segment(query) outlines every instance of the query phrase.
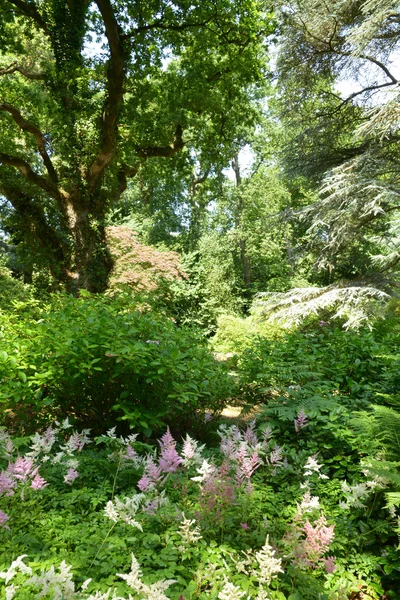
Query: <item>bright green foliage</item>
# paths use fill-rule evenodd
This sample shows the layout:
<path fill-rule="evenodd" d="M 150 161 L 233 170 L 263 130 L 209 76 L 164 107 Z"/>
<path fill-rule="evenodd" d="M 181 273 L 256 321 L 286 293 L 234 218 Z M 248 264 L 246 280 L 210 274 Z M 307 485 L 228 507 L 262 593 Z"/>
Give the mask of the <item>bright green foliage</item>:
<path fill-rule="evenodd" d="M 55 280 L 64 283 L 74 292 L 81 288 L 104 292 L 112 265 L 105 240 L 104 227 L 108 216 L 118 209 L 118 203 L 130 179 L 138 175 L 144 189 L 147 185 L 146 162 L 152 159 L 168 159 L 182 151 L 182 171 L 190 170 L 197 162 L 192 156 L 207 153 L 214 161 L 226 163 L 237 127 L 253 125 L 256 116 L 255 99 L 266 75 L 265 40 L 275 29 L 271 5 L 259 0 L 226 0 L 171 3 L 167 1 L 138 2 L 126 1 L 0 0 L 0 32 L 6 34 L 0 55 L 0 119 L 3 127 L 0 145 L 0 192 L 7 200 L 0 216 L 4 224 L 35 263 L 46 266 Z M 178 184 L 170 186 L 173 192 L 180 191 Z M 177 193 L 176 202 L 183 201 Z"/>
<path fill-rule="evenodd" d="M 27 322 L 20 322 L 14 317 L 5 318 L 1 329 L 2 341 L 0 359 L 2 386 L 1 393 L 2 421 L 30 432 L 38 423 L 47 424 L 53 419 L 74 418 L 79 425 L 102 431 L 120 421 L 124 430 L 134 427 L 150 435 L 153 430 L 168 423 L 179 429 L 200 426 L 205 411 L 219 412 L 231 393 L 231 380 L 194 333 L 184 329 L 179 329 L 170 321 L 158 318 L 145 310 L 128 311 L 123 302 L 93 297 L 73 298 L 55 297 L 52 303 Z"/>
<path fill-rule="evenodd" d="M 392 344 L 398 344 L 398 334 L 382 336 L 365 330 L 356 334 L 333 328 L 327 323 L 322 321 L 317 331 L 313 326 L 308 332 L 291 332 L 282 339 L 270 340 L 261 337 L 244 353 L 239 363 L 245 397 L 253 398 L 255 402 L 263 402 L 275 407 L 277 413 L 291 419 L 302 407 L 312 411 L 318 411 L 321 404 L 325 410 L 330 405 L 343 403 L 353 408 L 360 408 L 381 393 L 392 393 L 394 382 L 390 376 L 396 375 L 396 363 L 392 364 L 386 360 L 385 354 Z"/>

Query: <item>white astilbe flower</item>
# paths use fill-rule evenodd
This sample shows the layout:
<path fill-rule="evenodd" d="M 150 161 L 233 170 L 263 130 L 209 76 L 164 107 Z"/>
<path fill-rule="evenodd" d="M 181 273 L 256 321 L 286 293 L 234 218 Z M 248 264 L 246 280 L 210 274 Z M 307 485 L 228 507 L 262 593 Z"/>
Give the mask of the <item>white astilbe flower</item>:
<path fill-rule="evenodd" d="M 278 576 L 278 573 L 284 573 L 281 564 L 283 560 L 275 558 L 275 550 L 270 546 L 268 537 L 267 535 L 266 541 L 261 550 L 255 553 L 255 557 L 258 563 L 259 569 L 258 571 L 254 571 L 253 574 L 257 577 L 260 584 L 266 583 L 268 586 L 272 580 Z"/>
<path fill-rule="evenodd" d="M 225 576 L 225 583 L 222 590 L 219 592 L 218 597 L 219 600 L 239 600 L 245 596 L 246 592 L 239 587 L 228 581 Z"/>
<path fill-rule="evenodd" d="M 346 502 L 340 502 L 339 506 L 344 509 L 349 509 L 353 507 L 357 508 L 361 508 L 365 506 L 361 500 L 361 499 L 365 498 L 373 492 L 375 485 L 368 485 L 376 482 L 369 482 L 361 483 L 351 486 L 345 481 L 342 484 L 342 490 L 346 496 Z"/>
<path fill-rule="evenodd" d="M 199 473 L 199 476 L 193 477 L 192 476 L 191 480 L 199 483 L 203 483 L 205 481 L 214 473 L 215 469 L 216 468 L 207 461 L 208 460 L 203 460 L 203 461 L 200 467 L 196 469 L 197 473 Z"/>
<path fill-rule="evenodd" d="M 164 593 L 166 589 L 176 582 L 176 580 L 162 580 L 148 586 L 141 581 L 142 573 L 139 563 L 133 554 L 132 555 L 131 571 L 127 574 L 117 574 L 117 576 L 125 580 L 128 586 L 138 594 L 143 594 L 147 600 L 168 600 L 168 597 Z"/>
<path fill-rule="evenodd" d="M 196 521 L 195 519 L 191 520 L 186 518 L 183 513 L 183 518 L 180 524 L 178 532 L 179 536 L 181 537 L 182 543 L 178 548 L 180 552 L 183 552 L 188 546 L 196 544 L 202 537 L 200 527 L 195 525 Z"/>
<path fill-rule="evenodd" d="M 308 457 L 307 461 L 304 467 L 304 474 L 306 477 L 310 476 L 314 474 L 318 474 L 319 478 L 324 479 L 328 479 L 328 476 L 325 475 L 319 472 L 322 467 L 322 465 L 318 463 L 316 459 L 313 457 Z"/>
<path fill-rule="evenodd" d="M 64 446 L 61 446 L 61 450 L 69 456 L 71 456 L 76 452 L 80 452 L 85 445 L 92 443 L 89 437 L 90 429 L 84 429 L 80 432 L 73 432 L 70 437 L 66 442 Z"/>
<path fill-rule="evenodd" d="M 19 586 L 14 586 L 16 585 L 12 584 L 11 585 L 6 587 L 5 590 L 5 596 L 6 600 L 11 600 L 13 599 L 16 592 L 19 588 Z"/>
<path fill-rule="evenodd" d="M 304 513 L 311 512 L 320 508 L 319 497 L 315 496 L 311 496 L 310 491 L 308 490 L 302 497 L 302 501 L 300 505 L 298 505 L 298 511 L 300 514 Z"/>
<path fill-rule="evenodd" d="M 116 522 L 120 520 L 132 526 L 137 528 L 141 531 L 143 531 L 141 524 L 134 518 L 141 505 L 145 498 L 145 494 L 137 494 L 131 497 L 127 497 L 122 501 L 116 497 L 113 502 L 110 500 L 106 505 L 104 511 L 106 516 L 114 522 Z"/>
<path fill-rule="evenodd" d="M 182 453 L 182 464 L 186 466 L 193 464 L 199 464 L 202 462 L 202 458 L 201 453 L 205 446 L 205 445 L 199 446 L 198 441 L 192 438 L 187 434 L 183 444 Z"/>
<path fill-rule="evenodd" d="M 32 575 L 32 569 L 28 566 L 24 564 L 23 559 L 28 555 L 21 555 L 14 561 L 12 563 L 9 568 L 6 572 L 0 572 L 0 579 L 4 579 L 6 584 L 15 576 L 18 571 L 24 574 Z"/>
<path fill-rule="evenodd" d="M 257 596 L 256 595 L 255 600 L 271 600 L 271 596 L 269 594 L 267 590 L 265 590 L 261 585 L 260 587 Z"/>
<path fill-rule="evenodd" d="M 48 571 L 42 571 L 41 575 L 34 575 L 27 580 L 25 584 L 28 585 L 32 585 L 40 589 L 40 590 L 36 597 L 51 595 L 52 600 L 67 600 L 75 598 L 75 588 L 70 571 L 71 567 L 66 564 L 64 560 L 58 567 L 58 574 L 53 565 L 52 565 Z"/>
<path fill-rule="evenodd" d="M 118 511 L 117 511 L 113 502 L 112 501 L 108 501 L 104 509 L 105 514 L 108 518 L 114 522 L 117 522 L 119 517 Z"/>
<path fill-rule="evenodd" d="M 2 449 L 4 452 L 6 458 L 10 458 L 12 453 L 14 449 L 14 445 L 11 437 L 8 433 L 4 427 L 0 427 L 0 450 Z"/>
<path fill-rule="evenodd" d="M 32 442 L 30 447 L 30 451 L 25 455 L 30 457 L 34 460 L 38 458 L 41 454 L 46 456 L 43 458 L 49 458 L 47 455 L 49 454 L 56 439 L 57 431 L 53 429 L 49 428 L 42 435 L 37 432 L 31 437 Z"/>

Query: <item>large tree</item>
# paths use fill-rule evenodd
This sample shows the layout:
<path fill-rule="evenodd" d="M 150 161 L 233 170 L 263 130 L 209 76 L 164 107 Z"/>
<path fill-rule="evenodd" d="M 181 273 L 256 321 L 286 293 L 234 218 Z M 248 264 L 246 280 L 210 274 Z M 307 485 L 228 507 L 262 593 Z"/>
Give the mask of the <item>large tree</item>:
<path fill-rule="evenodd" d="M 280 113 L 287 132 L 285 151 L 287 170 L 293 175 L 302 175 L 321 185 L 318 200 L 301 215 L 310 225 L 308 238 L 318 255 L 318 265 L 337 272 L 336 276 L 358 276 L 377 271 L 397 271 L 400 263 L 399 226 L 400 189 L 399 182 L 400 81 L 396 64 L 400 47 L 400 17 L 398 0 L 342 0 L 329 3 L 321 0 L 294 0 L 290 2 L 280 2 L 283 36 L 278 63 L 281 90 Z"/>
<path fill-rule="evenodd" d="M 211 154 L 223 152 L 233 138 L 236 124 L 252 120 L 251 102 L 257 85 L 264 77 L 265 40 L 274 25 L 263 0 L 124 0 L 0 0 L 0 119 L 2 130 L 0 142 L 0 193 L 4 199 L 2 213 L 17 242 L 22 242 L 49 267 L 54 278 L 65 283 L 69 290 L 104 291 L 112 264 L 104 234 L 105 221 L 108 213 L 146 160 L 155 157 L 169 158 L 180 152 L 191 158 L 194 148 L 208 148 Z"/>

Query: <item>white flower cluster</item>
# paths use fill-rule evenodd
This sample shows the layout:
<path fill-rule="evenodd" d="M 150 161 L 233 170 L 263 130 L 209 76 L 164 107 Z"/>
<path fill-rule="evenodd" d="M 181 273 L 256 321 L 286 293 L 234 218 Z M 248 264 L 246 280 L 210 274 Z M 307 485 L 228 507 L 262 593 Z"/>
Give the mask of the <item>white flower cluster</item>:
<path fill-rule="evenodd" d="M 183 513 L 183 518 L 180 524 L 178 532 L 179 536 L 181 537 L 182 543 L 178 548 L 180 552 L 183 552 L 188 546 L 196 544 L 202 537 L 200 527 L 195 525 L 196 521 L 195 519 L 191 520 L 186 518 Z"/>
<path fill-rule="evenodd" d="M 143 531 L 141 524 L 134 518 L 142 503 L 145 499 L 145 494 L 137 494 L 131 497 L 127 497 L 122 501 L 116 497 L 114 502 L 110 500 L 106 505 L 104 511 L 106 516 L 114 522 L 116 523 L 120 520 L 132 526 L 137 528 L 141 531 Z"/>
<path fill-rule="evenodd" d="M 182 453 L 182 465 L 189 466 L 193 464 L 201 464 L 203 459 L 201 453 L 205 447 L 205 445 L 199 446 L 199 442 L 192 438 L 187 434 L 183 444 Z"/>
<path fill-rule="evenodd" d="M 51 595 L 52 600 L 70 600 L 76 597 L 74 583 L 70 572 L 71 568 L 63 561 L 56 570 L 52 565 L 48 571 L 42 570 L 41 575 L 32 575 L 32 569 L 22 561 L 28 555 L 22 555 L 13 561 L 7 572 L 0 572 L 0 578 L 5 580 L 5 584 L 8 584 L 15 575 L 19 572 L 31 576 L 24 582 L 24 586 L 31 586 L 40 590 L 35 596 L 36 598 Z M 19 587 L 12 584 L 5 589 L 6 600 L 12 600 Z"/>
<path fill-rule="evenodd" d="M 142 574 L 140 566 L 134 555 L 132 554 L 131 572 L 127 574 L 117 574 L 118 576 L 125 580 L 130 588 L 134 590 L 137 594 L 142 595 L 148 600 L 168 600 L 168 597 L 164 593 L 166 589 L 176 582 L 176 580 L 162 580 L 152 584 L 149 586 L 141 582 Z"/>
<path fill-rule="evenodd" d="M 210 477 L 215 470 L 215 467 L 208 462 L 207 460 L 203 460 L 203 461 L 200 467 L 196 469 L 196 470 L 199 475 L 195 477 L 192 477 L 191 480 L 200 483 L 202 483 Z"/>
<path fill-rule="evenodd" d="M 304 474 L 307 478 L 308 477 L 314 474 L 318 474 L 319 479 L 329 479 L 327 475 L 320 473 L 320 469 L 322 468 L 322 465 L 318 463 L 316 459 L 313 457 L 308 457 L 307 461 L 304 467 Z"/>
<path fill-rule="evenodd" d="M 365 498 L 369 495 L 377 488 L 383 487 L 375 481 L 371 480 L 351 486 L 345 481 L 342 484 L 342 490 L 346 496 L 346 501 L 339 502 L 339 506 L 344 509 L 349 509 L 353 507 L 357 508 L 361 508 L 365 506 L 361 500 Z"/>
<path fill-rule="evenodd" d="M 245 596 L 246 592 L 240 589 L 240 587 L 236 586 L 232 583 L 225 577 L 225 582 L 224 586 L 218 595 L 218 600 L 239 600 Z"/>
<path fill-rule="evenodd" d="M 314 512 L 312 511 L 320 509 L 319 496 L 311 496 L 310 492 L 308 489 L 302 497 L 301 503 L 297 505 L 298 509 L 298 513 L 301 515 L 305 513 Z"/>
<path fill-rule="evenodd" d="M 270 546 L 268 536 L 267 536 L 265 544 L 260 551 L 255 553 L 255 556 L 258 563 L 259 569 L 254 571 L 253 573 L 258 579 L 260 585 L 265 584 L 269 585 L 273 579 L 277 577 L 278 573 L 284 573 L 281 564 L 283 560 L 275 558 L 275 550 Z"/>
<path fill-rule="evenodd" d="M 64 561 L 56 568 L 52 565 L 48 571 L 42 570 L 41 575 L 32 575 L 32 568 L 26 565 L 22 560 L 28 555 L 22 555 L 13 562 L 7 572 L 0 572 L 0 579 L 4 579 L 6 584 L 5 593 L 6 600 L 12 600 L 20 586 L 7 585 L 18 572 L 29 576 L 22 585 L 34 587 L 38 590 L 34 597 L 37 599 L 49 596 L 52 600 L 134 600 L 130 593 L 127 599 L 117 596 L 116 590 L 111 588 L 106 592 L 97 591 L 89 595 L 85 592 L 91 580 L 87 580 L 83 583 L 79 592 L 75 590 L 75 586 L 70 572 L 71 568 Z M 141 581 L 142 574 L 139 563 L 133 554 L 130 574 L 116 574 L 126 581 L 129 587 L 137 594 L 147 600 L 169 600 L 164 592 L 169 586 L 177 582 L 173 580 L 162 580 L 148 586 Z"/>

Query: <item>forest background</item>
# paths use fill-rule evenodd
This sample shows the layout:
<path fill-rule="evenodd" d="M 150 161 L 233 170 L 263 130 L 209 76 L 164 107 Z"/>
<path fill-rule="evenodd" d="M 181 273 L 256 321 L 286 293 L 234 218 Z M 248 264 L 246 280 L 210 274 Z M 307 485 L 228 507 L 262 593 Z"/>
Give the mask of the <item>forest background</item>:
<path fill-rule="evenodd" d="M 399 471 L 399 272 L 400 266 L 399 79 L 400 5 L 392 0 L 279 0 L 127 1 L 113 0 L 0 0 L 0 390 L 1 414 L 0 535 L 1 597 L 104 598 L 134 590 L 136 597 L 179 598 L 400 598 L 398 539 Z M 241 407 L 243 420 L 233 424 L 220 416 L 227 404 Z M 76 584 L 65 569 L 50 567 L 65 560 L 72 565 Z M 84 549 L 77 540 L 83 530 L 92 547 Z M 88 573 L 94 580 L 85 591 L 80 588 Z M 60 518 L 65 522 L 65 535 L 56 534 Z M 197 437 L 207 445 L 202 454 L 193 437 Z M 176 582 L 167 593 L 163 580 Z"/>

